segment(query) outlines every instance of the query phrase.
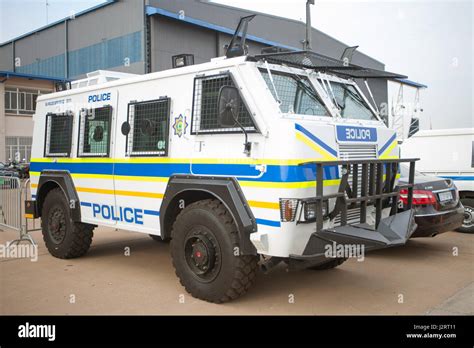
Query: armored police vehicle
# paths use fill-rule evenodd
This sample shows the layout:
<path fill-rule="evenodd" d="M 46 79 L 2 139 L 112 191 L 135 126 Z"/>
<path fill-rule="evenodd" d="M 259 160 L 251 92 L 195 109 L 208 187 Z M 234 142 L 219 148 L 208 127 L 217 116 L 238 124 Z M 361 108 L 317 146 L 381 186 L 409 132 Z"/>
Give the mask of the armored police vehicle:
<path fill-rule="evenodd" d="M 59 259 L 83 256 L 90 247 L 95 226 L 105 226 L 150 234 L 155 240 L 170 241 L 171 254 L 176 273 L 186 290 L 197 298 L 218 303 L 234 299 L 245 293 L 254 282 L 258 265 L 265 270 L 283 261 L 292 269 L 326 269 L 338 266 L 350 255 L 333 251 L 349 247 L 371 250 L 404 244 L 415 228 L 411 209 L 397 214 L 398 193 L 396 187 L 399 162 L 411 162 L 411 182 L 406 185 L 411 202 L 414 160 L 399 159 L 395 132 L 387 128 L 374 108 L 359 89 L 355 79 L 396 77 L 397 75 L 356 66 L 309 51 L 267 53 L 254 56 L 246 55 L 245 35 L 233 37 L 225 56 L 203 64 L 188 65 L 189 55 L 176 56 L 174 61 L 179 68 L 72 89 L 39 97 L 36 109 L 30 174 L 33 200 L 26 202 L 29 218 L 41 217 L 44 240 L 50 253 Z"/>

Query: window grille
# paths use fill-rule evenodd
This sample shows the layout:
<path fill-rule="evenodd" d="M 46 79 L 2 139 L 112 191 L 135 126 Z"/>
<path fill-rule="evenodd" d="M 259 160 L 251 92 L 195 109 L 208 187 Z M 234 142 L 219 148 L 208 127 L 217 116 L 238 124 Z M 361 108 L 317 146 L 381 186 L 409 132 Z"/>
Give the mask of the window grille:
<path fill-rule="evenodd" d="M 127 156 L 167 156 L 168 152 L 169 125 L 170 113 L 170 98 L 163 98 L 158 100 L 130 103 L 128 107 L 128 121 L 130 125 L 130 131 L 127 137 Z"/>
<path fill-rule="evenodd" d="M 192 134 L 203 133 L 241 132 L 241 127 L 222 127 L 218 121 L 218 99 L 219 91 L 222 86 L 235 86 L 230 73 L 216 75 L 196 77 L 194 81 L 194 96 L 193 105 L 192 128 Z M 244 102 L 242 102 L 238 117 L 238 120 L 247 131 L 256 131 L 255 125 L 251 116 Z"/>
<path fill-rule="evenodd" d="M 54 114 L 50 113 L 46 115 L 46 126 L 45 149 L 45 157 L 69 157 L 71 150 L 71 146 L 73 122 L 73 112 L 67 112 L 60 114 Z"/>
<path fill-rule="evenodd" d="M 105 106 L 94 109 L 83 109 L 81 112 L 79 126 L 79 138 L 78 157 L 104 157 L 109 156 L 110 146 L 111 127 L 112 117 L 112 106 Z"/>
<path fill-rule="evenodd" d="M 308 78 L 304 76 L 292 75 L 274 71 L 271 72 L 273 84 L 268 73 L 266 70 L 261 70 L 261 74 L 265 81 L 275 100 L 279 99 L 281 103 L 280 106 L 280 110 L 285 113 L 321 116 L 328 116 L 330 115 L 311 84 Z M 277 96 L 275 93 L 275 88 L 277 92 Z"/>

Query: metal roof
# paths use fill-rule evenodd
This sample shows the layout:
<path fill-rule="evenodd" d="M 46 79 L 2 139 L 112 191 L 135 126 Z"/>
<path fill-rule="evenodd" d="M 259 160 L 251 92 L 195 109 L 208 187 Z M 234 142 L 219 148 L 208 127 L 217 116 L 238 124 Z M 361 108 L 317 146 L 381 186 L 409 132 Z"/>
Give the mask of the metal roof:
<path fill-rule="evenodd" d="M 70 20 L 72 18 L 69 16 L 53 22 L 21 35 L 14 38 L 6 41 L 2 43 L 0 43 L 0 47 L 6 45 L 33 34 L 65 22 L 66 20 Z M 78 17 L 101 8 L 109 5 L 116 2 L 118 0 L 105 0 L 105 2 L 86 9 L 75 14 L 74 17 Z"/>
<path fill-rule="evenodd" d="M 50 77 L 48 76 L 20 73 L 8 71 L 0 71 L 0 77 L 11 78 L 11 77 L 24 78 L 32 80 L 44 80 L 58 82 L 65 82 L 70 81 L 70 80 L 62 78 Z"/>
<path fill-rule="evenodd" d="M 418 88 L 428 88 L 428 86 L 417 82 L 402 78 L 398 78 L 394 81 L 413 87 Z"/>

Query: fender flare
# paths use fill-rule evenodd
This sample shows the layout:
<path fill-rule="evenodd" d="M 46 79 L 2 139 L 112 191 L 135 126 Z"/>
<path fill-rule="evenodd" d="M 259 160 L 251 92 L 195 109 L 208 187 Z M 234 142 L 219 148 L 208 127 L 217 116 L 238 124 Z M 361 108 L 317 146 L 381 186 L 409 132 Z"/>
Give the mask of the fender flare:
<path fill-rule="evenodd" d="M 169 180 L 160 209 L 160 226 L 162 235 L 165 239 L 171 237 L 171 229 L 167 230 L 167 215 L 172 209 L 168 209 L 173 202 L 174 198 L 186 192 L 203 192 L 220 200 L 231 214 L 238 227 L 240 253 L 243 255 L 257 255 L 256 249 L 250 240 L 250 234 L 257 231 L 257 223 L 237 180 L 232 177 L 218 177 L 206 176 L 184 175 L 172 175 Z"/>
<path fill-rule="evenodd" d="M 81 222 L 81 214 L 79 198 L 69 171 L 63 170 L 43 170 L 40 175 L 36 196 L 36 203 L 38 216 L 41 216 L 43 203 L 46 196 L 50 189 L 52 183 L 61 188 L 69 203 L 72 221 Z"/>

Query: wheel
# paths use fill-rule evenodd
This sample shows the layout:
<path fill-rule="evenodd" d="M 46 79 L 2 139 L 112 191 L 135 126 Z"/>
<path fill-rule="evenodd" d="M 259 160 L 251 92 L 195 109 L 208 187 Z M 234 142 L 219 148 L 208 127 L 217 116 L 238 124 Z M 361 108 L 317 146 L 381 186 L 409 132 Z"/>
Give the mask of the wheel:
<path fill-rule="evenodd" d="M 45 199 L 42 211 L 42 216 L 41 223 L 43 238 L 47 248 L 51 255 L 58 258 L 65 259 L 80 257 L 88 251 L 92 241 L 94 225 L 80 223 L 72 221 L 68 202 L 63 192 L 59 187 L 50 191 L 47 195 Z"/>
<path fill-rule="evenodd" d="M 474 199 L 470 198 L 461 198 L 461 203 L 463 204 L 464 208 L 464 220 L 462 226 L 456 230 L 462 232 L 467 233 L 474 233 Z"/>
<path fill-rule="evenodd" d="M 346 258 L 335 258 L 335 259 L 325 262 L 325 263 L 310 267 L 306 268 L 308 269 L 313 270 L 324 270 L 331 269 L 337 267 L 343 263 L 348 259 Z"/>
<path fill-rule="evenodd" d="M 154 241 L 162 243 L 169 243 L 170 241 L 170 239 L 168 238 L 166 239 L 162 239 L 161 236 L 149 234 L 149 235 Z"/>
<path fill-rule="evenodd" d="M 257 269 L 258 257 L 251 255 L 238 255 L 238 231 L 231 215 L 220 201 L 213 199 L 209 199 L 193 203 L 186 207 L 178 216 L 172 228 L 171 253 L 174 268 L 181 283 L 192 296 L 209 302 L 220 303 L 232 300 L 246 293 L 255 281 Z"/>

